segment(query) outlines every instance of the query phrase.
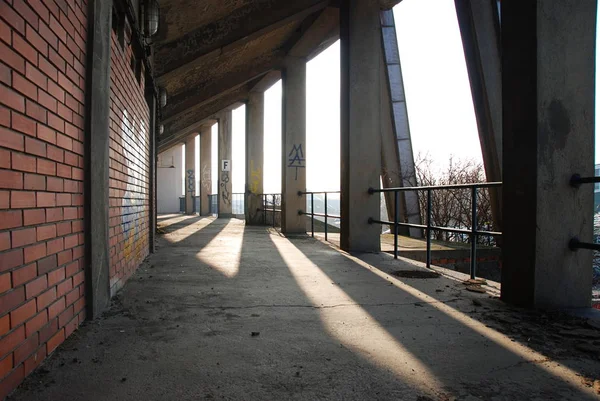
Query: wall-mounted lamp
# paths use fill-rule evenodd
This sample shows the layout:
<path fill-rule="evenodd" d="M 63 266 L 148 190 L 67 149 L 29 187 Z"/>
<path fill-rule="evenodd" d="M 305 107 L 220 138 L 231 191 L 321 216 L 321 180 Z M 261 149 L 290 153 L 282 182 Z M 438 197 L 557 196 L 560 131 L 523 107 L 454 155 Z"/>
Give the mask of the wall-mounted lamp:
<path fill-rule="evenodd" d="M 159 135 L 162 135 L 164 132 L 164 126 L 165 125 L 161 124 L 159 126 Z"/>
<path fill-rule="evenodd" d="M 159 103 L 161 108 L 164 108 L 167 104 L 167 99 L 168 95 L 166 89 L 162 87 L 160 87 L 159 90 Z"/>
<path fill-rule="evenodd" d="M 159 28 L 160 10 L 157 0 L 147 0 L 143 3 L 144 5 L 144 19 L 143 34 L 146 39 L 150 38 L 156 34 Z"/>

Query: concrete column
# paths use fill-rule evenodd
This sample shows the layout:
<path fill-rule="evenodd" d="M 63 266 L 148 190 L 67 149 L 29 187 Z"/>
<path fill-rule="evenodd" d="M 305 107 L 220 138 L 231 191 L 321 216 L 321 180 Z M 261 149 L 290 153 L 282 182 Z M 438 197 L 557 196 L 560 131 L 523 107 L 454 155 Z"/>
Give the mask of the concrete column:
<path fill-rule="evenodd" d="M 88 2 L 87 56 L 86 83 L 86 122 L 85 155 L 84 159 L 85 167 L 85 255 L 86 316 L 89 320 L 98 317 L 108 305 L 110 299 L 109 266 L 109 145 L 110 69 L 112 0 L 95 0 Z"/>
<path fill-rule="evenodd" d="M 381 156 L 380 114 L 381 88 L 380 84 L 381 36 L 378 0 L 345 0 L 341 2 L 340 15 L 341 63 L 341 213 L 341 248 L 347 251 L 379 252 L 380 248 L 380 225 L 367 223 L 370 217 L 378 219 L 380 215 L 380 195 L 369 195 L 368 188 L 380 188 Z"/>
<path fill-rule="evenodd" d="M 219 217 L 232 217 L 232 140 L 232 111 L 228 110 L 221 113 L 219 119 L 218 144 L 218 157 L 219 181 L 218 185 L 219 203 L 219 208 L 218 213 Z"/>
<path fill-rule="evenodd" d="M 306 191 L 306 61 L 300 58 L 289 60 L 282 72 L 282 90 L 283 94 L 282 119 L 282 232 L 287 234 L 298 233 L 306 233 L 306 217 L 298 214 L 300 210 L 305 211 L 306 207 L 305 196 L 298 196 L 298 191 Z"/>
<path fill-rule="evenodd" d="M 194 214 L 195 210 L 194 209 L 195 183 L 195 159 L 196 155 L 195 142 L 195 135 L 191 135 L 186 138 L 185 147 L 185 209 L 185 213 L 189 215 Z"/>
<path fill-rule="evenodd" d="M 503 154 L 504 159 L 502 299 L 519 305 L 549 308 L 589 307 L 591 302 L 592 251 L 570 251 L 568 245 L 571 238 L 577 236 L 582 241 L 591 242 L 593 231 L 593 185 L 588 184 L 576 189 L 569 185 L 571 174 L 578 173 L 585 177 L 594 175 L 594 99 L 596 2 L 569 0 L 557 2 L 539 0 L 527 2 L 502 1 L 502 24 Z"/>
<path fill-rule="evenodd" d="M 245 211 L 246 224 L 251 225 L 259 225 L 263 223 L 262 212 L 257 211 L 262 207 L 262 200 L 260 194 L 263 194 L 263 171 L 264 149 L 264 92 L 251 92 L 246 107 L 246 188 Z"/>
<path fill-rule="evenodd" d="M 202 127 L 200 134 L 200 204 L 201 206 L 200 215 L 204 216 L 208 215 L 210 210 L 209 197 L 212 193 L 212 181 L 211 176 L 212 156 L 211 147 L 212 127 Z"/>

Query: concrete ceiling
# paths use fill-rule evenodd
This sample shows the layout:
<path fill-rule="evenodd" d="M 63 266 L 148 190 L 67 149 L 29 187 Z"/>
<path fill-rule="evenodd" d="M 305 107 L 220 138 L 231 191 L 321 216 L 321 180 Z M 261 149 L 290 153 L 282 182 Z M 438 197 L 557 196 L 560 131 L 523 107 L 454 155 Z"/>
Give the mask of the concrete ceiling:
<path fill-rule="evenodd" d="M 202 0 L 160 0 L 161 14 L 159 31 L 153 40 L 154 68 L 159 86 L 166 88 L 168 93 L 168 104 L 161 112 L 161 122 L 165 128 L 164 132 L 159 138 L 159 152 L 179 142 L 188 135 L 197 131 L 204 122 L 209 120 L 219 111 L 233 104 L 245 101 L 250 91 L 258 85 L 262 91 L 278 80 L 278 74 L 268 74 L 281 68 L 287 57 L 311 58 L 322 51 L 339 37 L 339 0 Z M 400 0 L 381 0 L 382 8 L 390 8 Z"/>

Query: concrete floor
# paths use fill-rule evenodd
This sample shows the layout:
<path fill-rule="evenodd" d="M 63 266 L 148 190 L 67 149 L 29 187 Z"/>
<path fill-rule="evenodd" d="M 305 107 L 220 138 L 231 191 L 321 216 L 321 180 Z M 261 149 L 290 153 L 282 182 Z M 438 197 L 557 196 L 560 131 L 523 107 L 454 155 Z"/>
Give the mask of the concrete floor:
<path fill-rule="evenodd" d="M 386 254 L 351 256 L 310 237 L 288 239 L 267 228 L 247 227 L 240 220 L 221 220 L 173 215 L 159 218 L 165 234 L 158 239 L 159 247 L 119 294 L 106 316 L 79 329 L 53 356 L 10 397 L 14 400 L 350 400 L 599 400 L 600 374 L 600 331 L 591 329 L 588 322 L 563 316 L 521 311 L 506 307 L 493 295 L 467 292 L 459 279 L 448 277 L 422 279 L 393 277 L 390 272 L 423 270 L 421 263 L 394 260 Z"/>

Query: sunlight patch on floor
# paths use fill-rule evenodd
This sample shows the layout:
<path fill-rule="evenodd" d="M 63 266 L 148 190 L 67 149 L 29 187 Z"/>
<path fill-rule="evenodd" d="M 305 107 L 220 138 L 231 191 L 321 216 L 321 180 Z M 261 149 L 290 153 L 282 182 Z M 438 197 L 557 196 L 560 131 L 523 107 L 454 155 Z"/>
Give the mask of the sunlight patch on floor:
<path fill-rule="evenodd" d="M 235 226 L 239 227 L 240 223 L 235 220 L 231 220 L 223 229 L 220 233 L 216 235 L 213 239 L 196 254 L 196 258 L 213 269 L 219 272 L 228 278 L 236 277 L 239 272 L 244 232 L 243 230 L 235 231 Z"/>

